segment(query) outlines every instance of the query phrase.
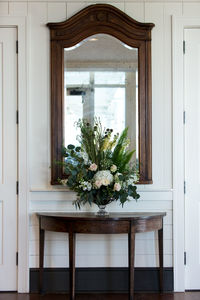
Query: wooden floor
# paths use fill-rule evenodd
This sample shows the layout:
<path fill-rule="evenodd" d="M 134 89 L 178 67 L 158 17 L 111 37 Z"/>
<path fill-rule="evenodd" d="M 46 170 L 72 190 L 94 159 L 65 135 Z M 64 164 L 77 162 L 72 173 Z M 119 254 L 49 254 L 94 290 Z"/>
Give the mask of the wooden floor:
<path fill-rule="evenodd" d="M 135 294 L 135 299 L 133 300 L 200 300 L 200 292 L 188 292 L 184 293 L 177 293 L 171 294 L 173 293 L 163 294 L 153 294 L 151 293 L 147 294 L 139 293 Z M 67 295 L 63 295 L 59 294 L 53 295 L 47 294 L 49 295 L 27 294 L 5 293 L 0 293 L 0 300 L 67 300 L 69 299 Z M 80 295 L 80 294 L 76 296 L 76 300 L 128 300 L 128 295 L 126 294 L 87 294 Z"/>

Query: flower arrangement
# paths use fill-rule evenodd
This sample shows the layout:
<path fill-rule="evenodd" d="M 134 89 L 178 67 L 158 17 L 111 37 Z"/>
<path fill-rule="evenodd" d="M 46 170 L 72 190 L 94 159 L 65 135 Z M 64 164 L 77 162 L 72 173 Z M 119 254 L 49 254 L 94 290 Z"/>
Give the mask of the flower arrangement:
<path fill-rule="evenodd" d="M 63 148 L 63 154 L 64 160 L 59 163 L 63 166 L 67 179 L 59 180 L 62 184 L 67 186 L 72 190 L 76 192 L 78 197 L 74 202 L 75 206 L 79 208 L 84 204 L 88 203 L 91 205 L 93 202 L 99 206 L 106 205 L 112 201 L 119 200 L 122 205 L 128 200 L 133 198 L 137 200 L 140 196 L 136 191 L 137 187 L 135 185 L 139 178 L 138 169 L 135 164 L 131 163 L 131 159 L 135 151 L 129 151 L 128 148 L 130 142 L 127 136 L 128 128 L 125 128 L 121 134 L 113 134 L 113 129 L 104 129 L 99 119 L 94 119 L 94 127 L 84 119 L 78 121 L 76 125 L 80 130 L 80 135 L 76 137 L 80 144 L 80 146 L 69 145 Z"/>

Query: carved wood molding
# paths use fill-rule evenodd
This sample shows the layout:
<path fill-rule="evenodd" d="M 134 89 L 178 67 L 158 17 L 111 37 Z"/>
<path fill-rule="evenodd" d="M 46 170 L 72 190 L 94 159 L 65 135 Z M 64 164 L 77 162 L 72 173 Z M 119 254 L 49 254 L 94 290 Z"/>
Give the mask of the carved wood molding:
<path fill-rule="evenodd" d="M 97 5 L 92 5 L 82 10 L 67 20 L 63 22 L 57 23 L 48 23 L 47 25 L 51 30 L 51 41 L 55 40 L 60 41 L 65 40 L 65 48 L 68 44 L 72 45 L 76 44 L 85 38 L 91 35 L 99 33 L 110 34 L 123 41 L 125 38 L 127 43 L 131 46 L 135 46 L 135 41 L 151 41 L 151 30 L 155 25 L 151 23 L 141 23 L 133 19 L 118 9 L 110 5 L 104 4 L 95 4 Z"/>

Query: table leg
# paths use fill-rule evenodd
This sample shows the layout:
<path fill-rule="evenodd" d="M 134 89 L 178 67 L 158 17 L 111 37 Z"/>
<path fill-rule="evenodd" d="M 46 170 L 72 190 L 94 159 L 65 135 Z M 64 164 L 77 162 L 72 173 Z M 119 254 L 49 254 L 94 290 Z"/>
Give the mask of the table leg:
<path fill-rule="evenodd" d="M 39 251 L 39 291 L 41 295 L 43 292 L 43 276 L 44 254 L 44 244 L 45 236 L 45 232 L 44 230 L 40 228 Z"/>
<path fill-rule="evenodd" d="M 163 226 L 159 231 L 158 229 L 158 234 L 159 250 L 159 274 L 160 288 L 160 292 L 163 292 Z"/>
<path fill-rule="evenodd" d="M 69 287 L 70 291 L 70 300 L 75 300 L 75 233 L 71 232 L 69 234 L 69 269 L 70 273 L 69 275 L 70 283 Z"/>
<path fill-rule="evenodd" d="M 133 224 L 131 224 L 130 233 L 129 231 L 128 240 L 128 245 L 129 251 L 128 255 L 129 263 L 129 300 L 133 300 L 134 298 L 134 268 L 135 250 L 135 228 Z"/>

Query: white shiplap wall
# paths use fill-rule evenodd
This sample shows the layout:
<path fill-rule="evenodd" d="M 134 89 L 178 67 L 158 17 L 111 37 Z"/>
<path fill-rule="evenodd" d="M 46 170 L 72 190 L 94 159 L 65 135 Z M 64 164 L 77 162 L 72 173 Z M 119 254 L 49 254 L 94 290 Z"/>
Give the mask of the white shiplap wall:
<path fill-rule="evenodd" d="M 53 188 L 49 185 L 50 179 L 50 91 L 49 81 L 50 77 L 49 54 L 49 32 L 45 24 L 49 22 L 58 22 L 64 20 L 91 3 L 96 2 L 66 1 L 18 1 L 14 0 L 10 2 L 0 1 L 0 16 L 27 16 L 28 91 L 28 100 L 29 164 L 30 194 L 30 267 L 38 267 L 38 221 L 34 213 L 36 211 L 74 211 L 72 204 L 74 196 L 71 192 L 67 192 Z M 152 128 L 153 132 L 153 178 L 154 184 L 149 186 L 140 186 L 141 198 L 138 203 L 132 202 L 125 205 L 122 211 L 167 211 L 167 216 L 164 222 L 164 266 L 172 266 L 173 257 L 172 250 L 172 210 L 173 204 L 172 159 L 172 56 L 171 34 L 172 30 L 171 15 L 200 16 L 200 2 L 170 1 L 162 1 L 120 1 L 106 2 L 114 5 L 140 22 L 155 22 L 155 27 L 152 33 L 152 78 L 153 102 L 152 106 L 153 114 Z M 122 267 L 127 266 L 127 241 L 125 235 L 78 235 L 77 260 L 77 267 L 105 267 Z M 63 234 L 48 233 L 46 237 L 45 258 L 45 265 L 51 267 L 68 266 L 67 236 Z M 150 267 L 158 265 L 157 236 L 153 233 L 137 234 L 136 241 L 136 267 Z M 120 211 L 121 207 L 116 203 L 109 206 L 110 211 Z M 95 208 L 86 207 L 82 210 L 95 210 Z M 101 3 L 105 1 L 95 1 Z"/>

